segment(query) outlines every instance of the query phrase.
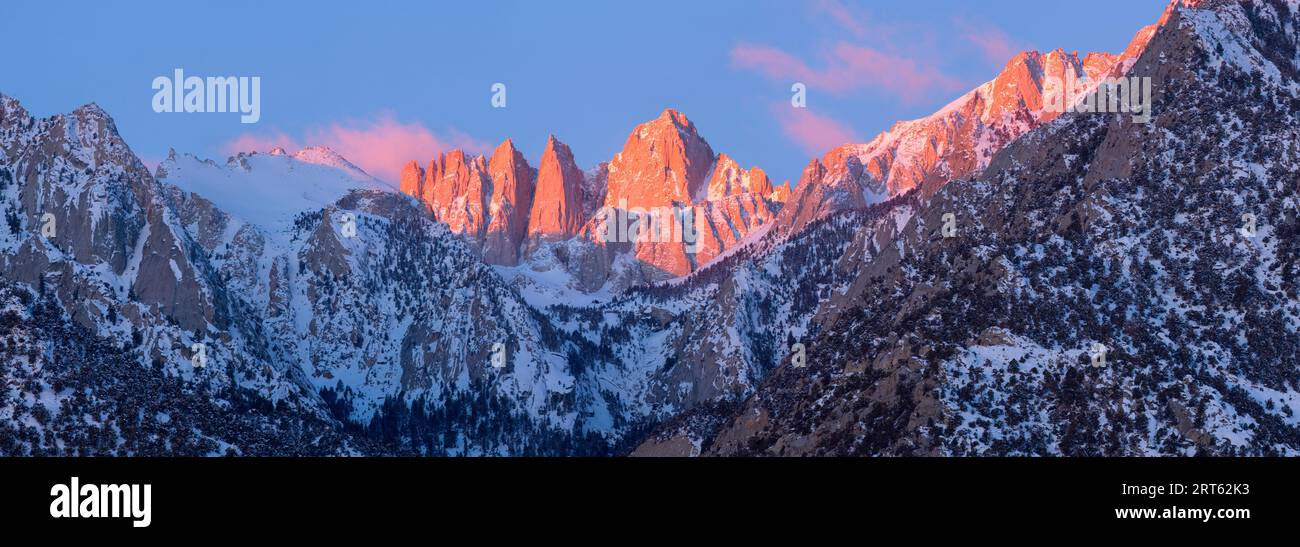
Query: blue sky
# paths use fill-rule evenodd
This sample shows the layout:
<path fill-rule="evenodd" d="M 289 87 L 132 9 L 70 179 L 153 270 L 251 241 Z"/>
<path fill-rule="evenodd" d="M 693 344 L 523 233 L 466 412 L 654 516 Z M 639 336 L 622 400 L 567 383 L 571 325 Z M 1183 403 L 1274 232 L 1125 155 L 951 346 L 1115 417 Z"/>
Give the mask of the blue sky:
<path fill-rule="evenodd" d="M 985 1 L 739 0 L 400 2 L 72 2 L 0 1 L 0 22 L 9 48 L 0 76 L 0 92 L 16 97 L 37 116 L 53 115 L 92 101 L 107 109 L 132 148 L 149 163 L 163 158 L 169 147 L 219 159 L 238 147 L 280 142 L 293 146 L 327 143 L 345 150 L 370 147 L 353 160 L 382 176 L 398 170 L 400 158 L 426 160 L 440 148 L 460 145 L 484 151 L 510 136 L 535 165 L 549 133 L 569 143 L 584 169 L 615 155 L 634 126 L 672 106 L 686 113 L 717 152 L 726 152 L 742 164 L 762 166 L 776 181 L 794 178 L 825 144 L 845 137 L 862 143 L 899 120 L 923 116 L 996 74 L 1011 52 L 1022 49 L 1119 52 L 1139 28 L 1157 20 L 1165 0 L 991 0 Z M 178 68 L 197 76 L 261 76 L 261 122 L 241 125 L 237 114 L 153 113 L 151 81 Z M 808 79 L 808 119 L 789 118 L 790 85 L 796 79 Z M 490 87 L 498 81 L 507 85 L 507 109 L 492 108 Z"/>

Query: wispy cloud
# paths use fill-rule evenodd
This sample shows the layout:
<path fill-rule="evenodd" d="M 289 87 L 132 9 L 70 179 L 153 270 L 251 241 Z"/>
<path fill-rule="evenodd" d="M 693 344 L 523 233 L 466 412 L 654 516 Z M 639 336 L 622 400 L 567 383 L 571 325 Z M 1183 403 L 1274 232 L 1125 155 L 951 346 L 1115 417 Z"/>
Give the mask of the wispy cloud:
<path fill-rule="evenodd" d="M 844 4 L 838 0 L 813 0 L 812 5 L 814 12 L 827 15 L 832 21 L 859 38 L 865 37 L 868 32 L 868 27 L 864 17 L 856 14 Z"/>
<path fill-rule="evenodd" d="M 362 122 L 336 123 L 307 129 L 299 139 L 279 131 L 259 134 L 242 134 L 222 146 L 222 152 L 228 154 L 243 151 L 266 151 L 278 146 L 291 151 L 307 146 L 327 146 L 371 174 L 391 182 L 398 180 L 402 167 L 410 160 L 424 161 L 439 153 L 458 148 L 474 153 L 481 153 L 489 149 L 487 144 L 455 129 L 437 133 L 418 123 L 404 123 L 397 121 L 391 113 L 384 112 L 372 120 Z"/>
<path fill-rule="evenodd" d="M 137 157 L 150 173 L 157 171 L 155 170 L 161 162 L 156 156 L 137 154 Z"/>
<path fill-rule="evenodd" d="M 933 21 L 881 20 L 855 4 L 857 0 L 804 0 L 809 14 L 826 38 L 796 50 L 757 42 L 736 42 L 728 53 L 731 69 L 754 73 L 784 87 L 799 81 L 807 86 L 810 104 L 816 103 L 816 110 L 781 104 L 770 109 L 784 137 L 811 155 L 819 155 L 844 144 L 862 141 L 863 136 L 835 114 L 849 101 L 858 109 L 864 100 L 891 99 L 904 106 L 913 107 L 951 99 L 973 87 L 975 81 L 965 75 L 973 61 L 985 59 L 1001 66 L 1021 51 L 1021 43 L 994 24 L 977 17 L 957 16 L 952 18 L 954 32 L 934 33 Z M 819 95 L 829 98 L 823 102 L 815 98 Z"/>
<path fill-rule="evenodd" d="M 792 55 L 774 47 L 758 45 L 741 44 L 734 47 L 730 53 L 731 61 L 734 68 L 754 70 L 759 72 L 769 79 L 792 79 L 801 80 L 820 85 L 824 79 L 828 80 L 832 79 L 832 75 L 822 75 L 813 70 L 801 60 Z"/>
<path fill-rule="evenodd" d="M 1023 49 L 1016 40 L 994 25 L 985 21 L 961 17 L 954 19 L 954 24 L 959 30 L 961 37 L 973 45 L 988 62 L 1000 66 L 1006 63 Z"/>
<path fill-rule="evenodd" d="M 404 164 L 413 159 L 424 161 L 438 153 L 457 148 L 464 149 L 472 153 L 479 153 L 487 150 L 489 146 L 455 130 L 442 134 L 437 134 L 421 125 L 413 123 L 398 123 L 390 114 L 385 114 L 375 121 L 362 127 L 352 127 L 337 125 L 308 131 L 308 141 L 324 143 L 370 173 L 391 181 L 397 181 Z"/>
<path fill-rule="evenodd" d="M 948 93 L 961 90 L 966 86 L 960 79 L 947 75 L 933 67 L 923 65 L 914 60 L 875 49 L 840 41 L 829 51 L 825 53 L 826 60 L 824 68 L 814 69 L 797 57 L 777 48 L 759 45 L 739 44 L 729 52 L 733 67 L 757 72 L 772 80 L 804 82 L 811 90 L 820 90 L 837 95 L 867 89 L 878 90 L 892 95 L 907 104 L 925 99 L 936 93 Z"/>
<path fill-rule="evenodd" d="M 783 133 L 810 155 L 817 156 L 844 144 L 856 142 L 857 135 L 854 130 L 830 117 L 817 114 L 806 108 L 793 108 L 788 104 L 777 104 L 773 109 Z"/>

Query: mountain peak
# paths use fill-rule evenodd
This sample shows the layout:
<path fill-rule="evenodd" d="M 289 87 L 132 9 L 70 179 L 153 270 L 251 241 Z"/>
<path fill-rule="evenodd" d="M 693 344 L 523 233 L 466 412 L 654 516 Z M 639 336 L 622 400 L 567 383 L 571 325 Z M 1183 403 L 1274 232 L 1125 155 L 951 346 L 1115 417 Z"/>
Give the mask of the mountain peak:
<path fill-rule="evenodd" d="M 512 139 L 506 139 L 494 151 L 488 164 L 488 176 L 491 181 L 490 198 L 487 214 L 489 218 L 483 249 L 483 258 L 489 263 L 503 265 L 516 265 L 523 239 L 527 234 L 527 226 L 534 198 L 536 170 L 531 168 L 521 152 L 515 147 Z"/>
<path fill-rule="evenodd" d="M 657 120 L 664 120 L 672 123 L 682 128 L 693 128 L 692 122 L 681 112 L 670 107 L 671 108 L 665 108 Z"/>
<path fill-rule="evenodd" d="M 95 102 L 91 102 L 78 107 L 73 112 L 73 114 L 79 116 L 94 116 L 106 118 L 110 118 L 106 111 Z"/>
<path fill-rule="evenodd" d="M 1125 51 L 1118 55 L 1102 52 L 1088 53 L 1081 61 L 1078 53 L 1056 48 L 1045 53 L 1032 50 L 1017 53 L 996 77 L 962 96 L 928 117 L 898 123 L 865 144 L 847 144 L 827 153 L 820 162 L 814 160 L 804 171 L 791 204 L 781 214 L 795 231 L 814 218 L 841 209 L 862 206 L 919 188 L 927 195 L 937 192 L 946 182 L 975 174 L 984 169 L 1002 147 L 1061 114 L 1047 109 L 1049 81 L 1096 80 L 1125 73 L 1146 49 L 1154 30 L 1150 28 L 1139 31 Z"/>
<path fill-rule="evenodd" d="M 332 149 L 326 146 L 309 146 L 295 153 L 291 157 L 296 160 L 307 163 L 338 168 L 348 172 L 355 177 L 363 179 L 373 179 L 373 177 Z M 277 147 L 280 153 L 276 154 L 276 150 L 271 151 L 270 156 L 286 156 L 282 148 Z"/>
<path fill-rule="evenodd" d="M 11 108 L 21 108 L 21 103 L 17 99 L 2 92 L 0 92 L 0 107 Z"/>
<path fill-rule="evenodd" d="M 585 175 L 577 166 L 570 148 L 554 136 L 549 135 L 538 169 L 533 204 L 528 223 L 529 246 L 534 247 L 543 240 L 560 240 L 569 238 L 578 233 L 586 219 L 583 186 L 585 182 Z"/>
<path fill-rule="evenodd" d="M 707 200 L 719 200 L 731 196 L 751 193 L 766 197 L 770 196 L 773 191 L 770 180 L 765 172 L 759 167 L 752 167 L 748 170 L 743 169 L 732 157 L 725 153 L 719 153 L 713 168 L 713 173 L 708 186 Z"/>
<path fill-rule="evenodd" d="M 702 195 L 715 158 L 714 151 L 698 133 L 693 123 L 677 110 L 668 108 L 655 120 L 638 125 L 632 132 L 621 151 L 610 164 L 609 187 L 605 203 L 612 207 L 660 207 L 692 203 L 694 196 Z"/>
<path fill-rule="evenodd" d="M 403 168 L 399 177 L 399 191 L 404 194 L 420 199 L 421 197 L 421 189 L 424 178 L 424 171 L 417 160 L 410 160 Z"/>
<path fill-rule="evenodd" d="M 229 158 L 224 165 L 189 153 L 177 153 L 172 149 L 155 170 L 160 181 L 201 196 L 238 218 L 277 235 L 290 223 L 296 214 L 329 205 L 356 189 L 381 190 L 384 185 L 338 156 L 324 156 L 324 149 L 306 149 L 294 155 L 281 155 L 241 152 Z M 326 157 L 338 159 L 334 162 L 316 161 Z"/>
<path fill-rule="evenodd" d="M 332 160 L 343 159 L 342 156 L 332 149 L 326 146 L 308 146 L 300 150 L 294 154 L 295 158 L 303 160 L 310 159 L 330 159 Z M 275 147 L 284 152 L 283 148 Z"/>

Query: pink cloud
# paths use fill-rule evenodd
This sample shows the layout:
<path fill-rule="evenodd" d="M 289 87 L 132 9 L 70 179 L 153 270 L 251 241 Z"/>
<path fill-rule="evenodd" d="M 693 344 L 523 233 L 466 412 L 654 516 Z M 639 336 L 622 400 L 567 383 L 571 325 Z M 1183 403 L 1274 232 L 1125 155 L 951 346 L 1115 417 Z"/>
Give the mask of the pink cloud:
<path fill-rule="evenodd" d="M 779 49 L 767 46 L 741 44 L 736 46 L 731 50 L 730 54 L 733 67 L 754 70 L 773 80 L 786 79 L 804 80 L 809 83 L 819 82 L 824 78 L 809 67 L 801 60 Z"/>
<path fill-rule="evenodd" d="M 872 49 L 840 42 L 835 49 L 835 56 L 842 64 L 838 69 L 837 74 L 849 74 L 843 77 L 861 85 L 875 85 L 894 93 L 902 99 L 907 100 L 936 92 L 943 93 L 962 90 L 965 86 L 959 79 L 942 73 L 932 67 L 920 65 L 914 60 L 888 54 Z"/>
<path fill-rule="evenodd" d="M 398 122 L 386 114 L 367 126 L 358 128 L 335 125 L 325 129 L 317 129 L 308 132 L 308 142 L 323 143 L 375 176 L 392 181 L 398 180 L 403 165 L 412 159 L 424 161 L 438 153 L 457 148 L 461 148 L 473 153 L 478 153 L 487 149 L 486 145 L 458 132 L 454 132 L 445 136 L 436 134 L 419 124 Z"/>
<path fill-rule="evenodd" d="M 888 93 L 907 103 L 923 100 L 933 94 L 960 91 L 966 87 L 961 80 L 943 73 L 933 67 L 921 65 L 914 60 L 841 41 L 824 55 L 827 59 L 825 69 L 814 69 L 798 58 L 779 49 L 767 46 L 742 44 L 730 50 L 733 67 L 755 71 L 770 79 L 803 82 L 812 90 L 821 90 L 838 95 L 863 89 L 874 89 Z"/>
<path fill-rule="evenodd" d="M 281 132 L 266 134 L 243 134 L 222 146 L 223 152 L 229 154 L 241 151 L 266 151 L 277 146 L 293 151 L 302 148 L 301 144 L 329 147 L 370 174 L 391 182 L 396 182 L 405 163 L 411 160 L 425 161 L 439 153 L 459 148 L 471 153 L 481 153 L 488 150 L 488 145 L 454 129 L 439 134 L 417 123 L 403 123 L 396 120 L 391 113 L 383 113 L 369 122 L 343 124 L 335 123 L 306 130 L 302 139 L 295 139 Z"/>
<path fill-rule="evenodd" d="M 829 150 L 848 143 L 856 142 L 856 133 L 850 128 L 829 117 L 816 114 L 806 108 L 794 108 L 787 104 L 781 104 L 774 107 L 778 122 L 785 135 L 798 144 L 810 155 L 819 156 Z"/>
<path fill-rule="evenodd" d="M 837 0 L 818 0 L 813 3 L 813 7 L 816 12 L 824 13 L 828 15 L 833 21 L 859 38 L 863 37 L 868 33 L 867 26 L 863 20 L 853 14 L 851 10 L 842 3 Z"/>
<path fill-rule="evenodd" d="M 1000 66 L 1007 62 L 1020 52 L 1023 48 L 1018 46 L 1016 41 L 1000 29 L 987 23 L 959 18 L 955 22 L 961 33 L 963 38 L 975 46 L 986 60 Z"/>
<path fill-rule="evenodd" d="M 137 154 L 137 157 L 149 172 L 154 173 L 161 162 L 157 156 Z"/>

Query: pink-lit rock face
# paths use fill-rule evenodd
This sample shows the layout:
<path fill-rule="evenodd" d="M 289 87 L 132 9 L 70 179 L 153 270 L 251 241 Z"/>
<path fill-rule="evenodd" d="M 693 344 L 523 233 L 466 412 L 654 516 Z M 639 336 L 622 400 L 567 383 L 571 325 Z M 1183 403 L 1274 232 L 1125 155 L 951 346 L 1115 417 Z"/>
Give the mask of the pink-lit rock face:
<path fill-rule="evenodd" d="M 414 197 L 419 199 L 422 194 L 422 189 L 424 181 L 424 171 L 419 165 L 418 161 L 412 160 L 405 165 L 401 172 L 399 179 L 399 189 L 401 193 Z"/>
<path fill-rule="evenodd" d="M 561 241 L 576 235 L 585 223 L 587 206 L 584 202 L 584 174 L 578 167 L 568 146 L 551 135 L 543 153 L 538 171 L 536 189 L 531 213 L 528 223 L 528 237 L 534 241 Z"/>
<path fill-rule="evenodd" d="M 422 201 L 431 208 L 436 218 L 450 227 L 454 232 L 465 234 L 473 241 L 481 243 L 487 227 L 488 202 L 491 196 L 492 183 L 488 176 L 486 163 L 482 155 L 468 159 L 462 150 L 453 150 L 434 159 L 426 171 L 424 184 L 420 196 Z"/>
<path fill-rule="evenodd" d="M 782 185 L 774 187 L 768 198 L 774 202 L 783 204 L 788 202 L 792 195 L 792 189 L 789 181 L 787 180 Z"/>
<path fill-rule="evenodd" d="M 528 230 L 528 225 L 534 199 L 534 181 L 537 174 L 528 164 L 521 153 L 515 148 L 512 140 L 507 139 L 493 153 L 488 166 L 488 173 L 491 184 L 487 226 L 483 244 L 483 258 L 490 264 L 517 265 L 521 247 Z"/>
<path fill-rule="evenodd" d="M 627 140 L 624 149 L 610 162 L 604 212 L 631 210 L 651 211 L 659 219 L 674 223 L 683 218 L 690 220 L 663 230 L 669 237 L 653 240 L 643 237 L 636 240 L 614 242 L 630 245 L 632 253 L 644 267 L 644 277 L 650 280 L 685 275 L 702 266 L 739 243 L 745 236 L 774 219 L 780 203 L 772 201 L 773 188 L 767 174 L 757 167 L 746 170 L 725 153 L 714 157 L 712 148 L 698 133 L 693 123 L 680 112 L 668 108 L 656 120 L 637 126 Z M 586 233 L 605 234 L 603 230 L 590 230 Z"/>
<path fill-rule="evenodd" d="M 707 175 L 715 159 L 712 148 L 699 136 L 694 125 L 681 113 L 668 108 L 657 119 L 637 126 L 627 140 L 621 152 L 610 162 L 605 205 L 609 207 L 629 207 L 650 208 L 694 203 L 696 196 L 702 197 Z"/>
<path fill-rule="evenodd" d="M 739 243 L 754 230 L 772 221 L 789 191 L 789 184 L 777 190 L 761 168 L 744 169 L 726 154 L 717 156 L 684 114 L 668 108 L 658 119 L 636 126 L 619 155 L 588 174 L 580 170 L 569 147 L 551 136 L 535 171 L 509 139 L 500 145 L 486 162 L 481 156 L 470 159 L 460 150 L 436 157 L 424 171 L 417 162 L 409 162 L 401 172 L 400 191 L 418 198 L 431 209 L 435 217 L 466 238 L 488 264 L 517 265 L 546 244 L 575 240 L 590 250 L 575 252 L 567 267 L 578 270 L 582 286 L 597 289 L 612 272 L 620 255 L 629 254 L 636 262 L 635 281 L 649 281 L 688 274 Z M 653 215 L 663 225 L 661 238 L 608 228 L 643 213 Z"/>
<path fill-rule="evenodd" d="M 438 219 L 465 237 L 489 264 L 516 265 L 549 244 L 576 242 L 585 250 L 574 250 L 571 245 L 554 257 L 567 268 L 581 270 L 583 288 L 598 288 L 608 276 L 618 275 L 615 265 L 624 254 L 636 258 L 636 283 L 686 275 L 738 245 L 755 230 L 771 224 L 784 231 L 796 231 L 817 218 L 836 211 L 863 207 L 915 189 L 930 196 L 951 180 L 976 175 L 1010 142 L 1062 114 L 1047 106 L 1049 81 L 1094 81 L 1122 74 L 1143 51 L 1157 26 L 1141 30 L 1122 54 L 1092 53 L 1084 57 L 1058 49 L 1046 53 L 1031 51 L 1016 54 L 996 77 L 925 118 L 898 123 L 866 144 L 844 144 L 811 161 L 793 189 L 789 182 L 777 187 L 760 167 L 744 168 L 728 154 L 716 154 L 685 114 L 669 108 L 653 120 L 635 126 L 616 157 L 586 174 L 578 166 L 570 148 L 551 136 L 535 171 L 510 140 L 503 142 L 487 160 L 456 150 L 437 157 L 423 170 L 413 161 L 401 171 L 400 190 L 425 202 Z M 669 223 L 663 238 L 626 237 L 626 231 L 608 228 L 646 211 Z"/>
<path fill-rule="evenodd" d="M 1012 59 L 992 82 L 991 93 L 967 104 L 978 104 L 985 107 L 984 111 L 976 113 L 985 124 L 995 124 L 1009 117 L 1028 115 L 1026 120 L 1045 121 L 1055 118 L 1059 113 L 1044 111 L 1045 83 L 1050 80 L 1064 81 L 1068 78 L 1082 79 L 1088 76 L 1088 72 L 1076 53 L 1067 53 L 1059 48 L 1045 54 L 1036 51 L 1024 52 Z M 1106 54 L 1090 54 L 1089 58 L 1093 61 L 1093 70 L 1099 74 L 1105 72 L 1113 61 L 1113 56 Z"/>
<path fill-rule="evenodd" d="M 786 229 L 797 230 L 812 220 L 834 211 L 863 206 L 916 189 L 931 196 L 949 181 L 975 175 L 988 166 L 995 154 L 1024 134 L 1062 115 L 1047 106 L 1044 86 L 1053 81 L 1096 81 L 1124 73 L 1144 50 L 1154 31 L 1154 26 L 1141 30 L 1122 54 L 1092 53 L 1083 58 L 1059 49 L 1044 53 L 1029 50 L 1012 58 L 998 76 L 925 118 L 898 123 L 868 143 L 842 145 L 810 164 L 776 223 Z"/>
<path fill-rule="evenodd" d="M 843 159 L 843 173 L 839 173 L 836 178 L 828 177 L 828 170 L 821 160 L 813 159 L 804 169 L 793 193 L 786 202 L 775 222 L 780 229 L 793 231 L 801 228 L 816 219 L 832 212 L 865 206 L 867 203 L 861 187 L 870 182 L 865 180 L 865 171 L 860 161 L 856 157 Z"/>
<path fill-rule="evenodd" d="M 754 167 L 747 171 L 743 169 L 730 157 L 722 152 L 714 165 L 713 174 L 709 181 L 707 195 L 708 200 L 716 200 L 735 195 L 753 193 L 765 196 L 772 194 L 772 185 L 766 173 L 758 167 Z"/>
<path fill-rule="evenodd" d="M 695 259 L 698 264 L 706 264 L 728 250 L 737 247 L 745 237 L 759 228 L 773 221 L 780 208 L 779 204 L 767 198 L 768 194 L 756 193 L 737 194 L 706 202 L 695 207 L 698 248 Z"/>
<path fill-rule="evenodd" d="M 402 169 L 399 188 L 402 193 L 415 197 L 429 207 L 435 217 L 456 232 L 465 235 L 471 246 L 480 251 L 485 261 L 492 264 L 517 265 L 521 246 L 528 232 L 529 218 L 534 197 L 536 173 L 510 140 L 506 140 L 494 151 L 490 162 L 479 156 L 468 159 L 462 150 L 451 151 L 432 160 L 427 170 L 422 170 L 417 162 L 411 161 Z"/>

